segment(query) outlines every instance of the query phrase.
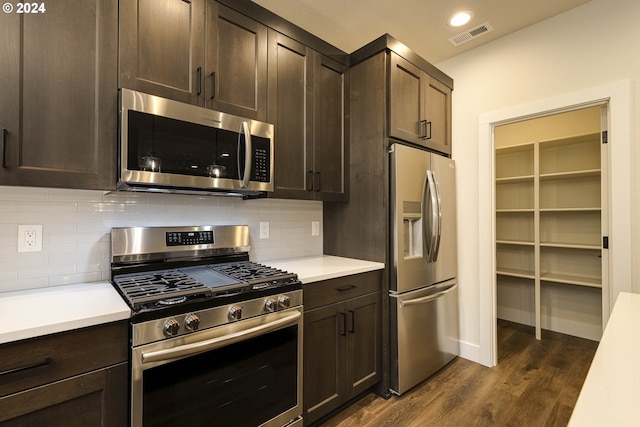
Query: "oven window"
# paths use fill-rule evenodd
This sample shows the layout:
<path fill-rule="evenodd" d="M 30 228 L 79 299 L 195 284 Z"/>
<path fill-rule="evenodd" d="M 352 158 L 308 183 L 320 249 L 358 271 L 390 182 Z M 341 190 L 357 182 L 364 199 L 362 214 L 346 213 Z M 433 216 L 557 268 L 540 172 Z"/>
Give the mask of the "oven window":
<path fill-rule="evenodd" d="M 143 426 L 204 426 L 221 425 L 255 427 L 297 405 L 297 387 L 298 357 L 297 353 L 298 327 L 294 325 L 290 327 L 222 348 L 146 370 L 143 374 Z"/>

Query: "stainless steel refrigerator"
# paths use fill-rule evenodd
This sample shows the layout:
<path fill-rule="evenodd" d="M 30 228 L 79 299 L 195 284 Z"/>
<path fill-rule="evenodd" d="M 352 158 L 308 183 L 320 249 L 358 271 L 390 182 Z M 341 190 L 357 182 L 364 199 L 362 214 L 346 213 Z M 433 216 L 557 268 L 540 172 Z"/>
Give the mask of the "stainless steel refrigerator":
<path fill-rule="evenodd" d="M 418 384 L 444 366 L 459 354 L 459 333 L 457 285 L 455 164 L 453 160 L 433 153 L 396 143 L 391 146 L 390 154 L 391 170 L 391 242 L 392 270 L 390 284 L 390 357 L 390 390 L 399 395 Z"/>

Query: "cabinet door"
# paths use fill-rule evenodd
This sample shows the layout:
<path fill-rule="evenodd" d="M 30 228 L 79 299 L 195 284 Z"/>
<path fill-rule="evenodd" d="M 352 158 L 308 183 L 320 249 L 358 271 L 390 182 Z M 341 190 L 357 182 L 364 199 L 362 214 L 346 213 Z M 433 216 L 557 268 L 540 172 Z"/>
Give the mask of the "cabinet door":
<path fill-rule="evenodd" d="M 428 82 L 426 106 L 427 134 L 425 141 L 427 147 L 445 154 L 451 154 L 451 89 L 442 83 L 429 76 Z"/>
<path fill-rule="evenodd" d="M 381 292 L 377 292 L 346 301 L 346 320 L 347 338 L 346 361 L 346 398 L 349 399 L 356 396 L 376 384 L 381 378 L 382 373 L 381 350 Z"/>
<path fill-rule="evenodd" d="M 115 188 L 117 113 L 117 1 L 92 1 L 84 2 L 81 8 L 70 2 L 56 2 L 48 6 L 45 14 L 1 14 L 0 19 L 0 53 L 3 58 L 0 62 L 2 103 L 0 114 L 4 154 L 0 183 L 33 186 L 103 189 Z"/>
<path fill-rule="evenodd" d="M 267 27 L 213 0 L 207 0 L 207 9 L 205 50 L 206 64 L 206 78 L 205 82 L 206 104 L 208 108 L 265 122 L 267 114 Z"/>
<path fill-rule="evenodd" d="M 275 185 L 274 196 L 284 198 L 309 199 L 313 197 L 312 187 L 313 179 L 313 51 L 304 45 L 272 30 L 269 34 L 269 109 L 268 122 L 275 124 Z"/>
<path fill-rule="evenodd" d="M 317 195 L 313 198 L 328 201 L 339 201 L 348 199 L 348 153 L 347 138 L 345 134 L 346 102 L 348 75 L 347 67 L 322 55 L 317 54 L 314 77 L 314 100 L 315 108 L 314 131 L 314 191 Z"/>
<path fill-rule="evenodd" d="M 390 58 L 390 75 L 389 130 L 390 136 L 427 147 L 445 154 L 451 154 L 451 89 L 444 84 L 432 78 L 423 71 L 391 51 Z"/>
<path fill-rule="evenodd" d="M 425 103 L 428 77 L 423 71 L 391 51 L 390 60 L 389 128 L 390 136 L 410 142 L 423 145 L 426 134 L 426 107 Z"/>
<path fill-rule="evenodd" d="M 119 86 L 183 102 L 199 105 L 204 103 L 203 93 L 204 39 L 204 0 L 120 0 L 120 77 Z"/>
<path fill-rule="evenodd" d="M 20 138 L 19 132 L 20 126 L 20 80 L 21 40 L 22 36 L 21 15 L 2 13 L 0 17 L 0 63 L 0 91 L 2 98 L 0 105 L 0 145 L 0 153 L 2 164 L 0 168 L 0 184 L 7 185 L 17 185 L 18 145 Z"/>
<path fill-rule="evenodd" d="M 338 303 L 311 310 L 304 313 L 304 382 L 304 404 L 303 417 L 307 425 L 340 406 L 345 400 L 344 392 L 345 388 L 344 364 L 345 358 L 345 339 L 346 333 L 344 303 Z"/>
<path fill-rule="evenodd" d="M 128 424 L 128 363 L 123 363 L 112 367 L 92 372 L 0 398 L 0 426 L 5 427 L 39 426 L 58 427 L 113 426 L 118 427 Z"/>

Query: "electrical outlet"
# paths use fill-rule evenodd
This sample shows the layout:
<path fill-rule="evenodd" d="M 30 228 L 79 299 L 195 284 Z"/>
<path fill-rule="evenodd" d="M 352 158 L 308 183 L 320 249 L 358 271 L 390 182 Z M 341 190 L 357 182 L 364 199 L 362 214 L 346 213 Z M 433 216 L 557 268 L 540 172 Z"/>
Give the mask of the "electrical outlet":
<path fill-rule="evenodd" d="M 319 236 L 320 234 L 320 222 L 318 221 L 312 221 L 311 224 L 311 235 L 314 236 Z"/>
<path fill-rule="evenodd" d="M 42 225 L 18 225 L 18 252 L 38 252 L 42 251 Z"/>
<path fill-rule="evenodd" d="M 260 231 L 260 239 L 268 239 L 269 237 L 269 222 L 261 222 L 259 223 Z"/>

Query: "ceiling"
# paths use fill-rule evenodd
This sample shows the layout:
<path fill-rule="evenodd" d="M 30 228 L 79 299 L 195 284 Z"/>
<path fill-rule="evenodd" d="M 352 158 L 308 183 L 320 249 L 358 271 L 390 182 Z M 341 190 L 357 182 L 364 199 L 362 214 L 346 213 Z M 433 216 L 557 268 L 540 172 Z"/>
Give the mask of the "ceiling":
<path fill-rule="evenodd" d="M 350 53 L 382 35 L 387 33 L 406 45 L 428 61 L 434 64 L 561 13 L 590 1 L 585 0 L 362 0 L 252 0 L 256 3 L 344 51 Z M 455 46 L 447 39 L 485 23 L 485 21 L 494 29 Z M 455 11 L 473 11 L 474 18 L 463 27 L 452 28 L 447 23 L 448 19 Z"/>

